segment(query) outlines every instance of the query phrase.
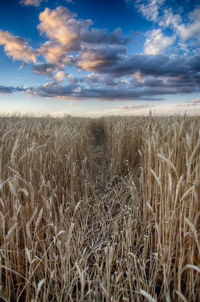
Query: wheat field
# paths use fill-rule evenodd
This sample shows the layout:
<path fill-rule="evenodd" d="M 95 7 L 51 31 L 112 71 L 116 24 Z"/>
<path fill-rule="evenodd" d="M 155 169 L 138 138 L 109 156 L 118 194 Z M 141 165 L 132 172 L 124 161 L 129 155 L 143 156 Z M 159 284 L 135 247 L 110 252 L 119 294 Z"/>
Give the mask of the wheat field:
<path fill-rule="evenodd" d="M 24 301 L 29 302 L 44 301 L 104 301 L 108 302 L 143 301 L 200 301 L 200 117 L 175 116 L 167 117 L 110 117 L 95 119 L 65 117 L 61 118 L 14 116 L 1 116 L 0 121 L 0 301 Z"/>

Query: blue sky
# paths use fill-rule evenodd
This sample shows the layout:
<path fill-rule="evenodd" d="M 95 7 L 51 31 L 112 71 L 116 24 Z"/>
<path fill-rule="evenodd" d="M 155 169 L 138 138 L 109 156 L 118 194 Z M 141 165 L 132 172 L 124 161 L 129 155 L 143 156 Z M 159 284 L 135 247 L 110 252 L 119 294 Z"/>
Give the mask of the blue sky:
<path fill-rule="evenodd" d="M 196 0 L 169 1 L 161 0 L 109 0 L 105 1 L 93 0 L 5 0 L 0 3 L 0 112 L 9 113 L 15 112 L 19 113 L 48 114 L 59 116 L 66 114 L 89 116 L 128 114 L 148 114 L 149 110 L 159 114 L 182 113 L 186 111 L 190 114 L 200 113 L 200 6 Z"/>

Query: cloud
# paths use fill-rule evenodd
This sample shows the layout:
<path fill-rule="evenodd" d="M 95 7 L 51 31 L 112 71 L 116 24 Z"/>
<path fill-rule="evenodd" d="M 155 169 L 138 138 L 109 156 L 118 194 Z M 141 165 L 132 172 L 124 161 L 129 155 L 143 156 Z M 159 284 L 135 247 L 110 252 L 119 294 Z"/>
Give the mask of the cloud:
<path fill-rule="evenodd" d="M 182 18 L 180 14 L 175 14 L 169 9 L 165 9 L 164 14 L 163 21 L 159 25 L 173 27 L 177 34 L 180 38 L 181 40 L 186 41 L 190 39 L 200 39 L 200 34 L 199 30 L 200 26 L 200 6 L 194 9 L 194 11 L 190 12 L 188 16 L 187 17 L 187 21 L 183 23 L 183 22 Z"/>
<path fill-rule="evenodd" d="M 82 68 L 83 69 L 90 71 L 94 71 L 96 72 L 102 70 L 104 73 L 104 68 L 107 70 L 114 66 L 120 62 L 122 54 L 126 54 L 127 50 L 125 47 L 120 46 L 116 46 L 110 47 L 106 46 L 102 47 L 86 49 L 80 53 L 78 60 L 78 66 Z"/>
<path fill-rule="evenodd" d="M 194 99 L 196 100 L 192 100 L 187 103 L 189 103 L 194 105 L 195 104 L 199 104 L 200 106 L 200 99 Z"/>
<path fill-rule="evenodd" d="M 36 50 L 32 49 L 28 44 L 26 40 L 19 37 L 13 35 L 7 31 L 4 31 L 0 30 L 0 45 L 4 45 L 4 50 L 8 56 L 14 57 L 12 58 L 15 60 L 20 60 L 27 63 L 32 61 L 32 62 L 36 63 L 36 58 L 38 54 Z"/>
<path fill-rule="evenodd" d="M 136 2 L 136 6 L 138 9 L 143 15 L 147 20 L 153 21 L 157 21 L 159 15 L 159 11 L 164 2 L 164 0 L 152 0 L 144 1 L 140 0 Z"/>
<path fill-rule="evenodd" d="M 131 39 L 129 38 L 122 38 L 121 35 L 122 32 L 120 28 L 115 29 L 111 34 L 108 34 L 105 30 L 93 28 L 92 27 L 91 31 L 83 31 L 81 34 L 80 39 L 81 37 L 81 42 L 93 44 L 101 44 L 103 43 L 113 45 L 125 45 L 131 41 Z"/>
<path fill-rule="evenodd" d="M 67 73 L 65 75 L 69 83 L 73 84 L 77 84 L 79 80 L 72 75 L 73 74 Z"/>
<path fill-rule="evenodd" d="M 48 63 L 56 63 L 62 65 L 62 64 L 66 65 L 71 63 L 75 64 L 75 58 L 73 58 L 72 53 L 81 51 L 84 52 L 91 48 L 98 47 L 107 44 L 107 48 L 108 47 L 124 45 L 130 42 L 130 38 L 122 38 L 121 33 L 120 27 L 109 34 L 104 30 L 94 28 L 90 29 L 93 23 L 90 19 L 86 20 L 82 20 L 77 18 L 76 14 L 70 12 L 67 8 L 63 7 L 57 7 L 54 11 L 47 8 L 39 15 L 40 23 L 38 27 L 41 33 L 45 33 L 49 40 L 41 46 L 39 53 L 43 55 Z M 70 55 L 67 54 L 71 53 Z"/>
<path fill-rule="evenodd" d="M 77 112 L 76 115 L 80 116 L 91 117 L 112 116 L 116 115 L 125 116 L 148 116 L 151 110 L 151 112 L 152 116 L 162 116 L 179 115 L 183 115 L 186 113 L 187 115 L 194 116 L 200 113 L 200 107 L 198 111 L 197 112 L 197 108 L 191 107 L 182 108 L 174 104 L 149 105 L 145 105 L 140 105 L 144 107 L 142 107 L 137 109 L 134 107 L 138 105 L 133 105 L 133 108 L 128 107 L 130 106 L 125 106 L 130 108 L 120 108 L 124 106 L 119 106 L 121 107 L 116 108 L 106 109 L 94 110 L 82 112 Z"/>
<path fill-rule="evenodd" d="M 147 54 L 158 54 L 163 52 L 168 46 L 173 44 L 175 40 L 175 36 L 170 37 L 166 36 L 164 36 L 161 30 L 162 29 L 155 29 L 151 31 L 150 34 L 149 38 L 146 39 L 144 46 L 144 53 Z"/>
<path fill-rule="evenodd" d="M 49 63 L 60 65 L 71 65 L 75 63 L 75 59 L 73 55 L 67 55 L 68 52 L 70 52 L 69 48 L 66 49 L 65 47 L 60 44 L 49 41 L 47 41 L 40 47 L 39 52 L 39 53 L 43 55 L 46 61 Z"/>
<path fill-rule="evenodd" d="M 172 115 L 184 115 L 185 113 L 188 115 L 193 115 L 191 116 L 199 115 L 200 113 L 200 107 L 199 109 L 186 105 L 188 106 L 183 106 L 175 104 L 165 104 L 161 105 L 155 106 L 151 109 L 152 114 L 155 115 L 167 116 Z"/>
<path fill-rule="evenodd" d="M 78 51 L 80 48 L 80 43 L 79 39 L 80 31 L 82 27 L 89 27 L 90 21 L 80 22 L 75 19 L 76 15 L 70 12 L 67 8 L 61 7 L 57 7 L 54 11 L 47 8 L 39 15 L 40 23 L 38 27 L 41 33 L 45 33 L 50 40 L 45 43 L 45 44 L 40 47 L 40 52 L 45 58 L 48 63 L 66 64 L 67 58 L 67 53 L 74 51 Z"/>
<path fill-rule="evenodd" d="M 0 84 L 0 94 L 10 94 L 16 92 L 21 92 L 25 90 L 24 88 L 17 87 L 13 87 L 1 86 Z"/>
<path fill-rule="evenodd" d="M 32 5 L 30 6 L 35 6 L 39 7 L 41 3 L 43 0 L 21 0 L 20 3 L 27 6 Z"/>
<path fill-rule="evenodd" d="M 160 81 L 160 86 L 152 85 L 153 80 L 148 86 L 148 82 L 143 85 L 138 85 L 129 81 L 125 82 L 121 81 L 111 88 L 111 87 L 103 84 L 101 85 L 85 85 L 85 83 L 81 84 L 76 82 L 72 82 L 66 85 L 61 85 L 57 83 L 51 82 L 37 88 L 29 88 L 27 91 L 28 94 L 34 96 L 38 96 L 50 98 L 65 99 L 92 99 L 115 100 L 162 100 L 161 96 L 167 94 L 174 94 L 184 92 L 191 92 L 192 88 L 184 87 L 171 87 L 169 83 L 166 84 Z"/>
<path fill-rule="evenodd" d="M 160 55 L 134 54 L 130 55 L 126 54 L 126 49 L 112 48 L 108 48 L 104 47 L 106 48 L 91 49 L 80 54 L 78 61 L 78 66 L 85 70 L 100 74 L 107 74 L 113 77 L 119 77 L 131 75 L 135 74 L 137 72 L 143 77 L 150 76 L 167 78 L 171 77 L 176 78 L 175 83 L 179 83 L 188 81 L 188 84 L 192 84 L 194 86 L 199 82 L 200 60 L 200 56 L 194 56 L 190 57 L 186 56 L 174 56 Z"/>
<path fill-rule="evenodd" d="M 177 36 L 176 35 L 166 36 L 164 31 L 158 28 L 151 31 L 145 43 L 145 54 L 129 54 L 126 44 L 130 42 L 130 39 L 122 37 L 121 29 L 117 29 L 110 33 L 105 30 L 93 28 L 91 20 L 81 20 L 77 18 L 76 14 L 70 12 L 67 8 L 62 7 L 58 7 L 53 10 L 47 8 L 39 15 L 40 21 L 38 29 L 46 35 L 47 39 L 38 50 L 32 49 L 24 39 L 14 36 L 8 32 L 4 32 L 0 30 L 0 44 L 3 44 L 6 54 L 14 58 L 23 61 L 22 65 L 31 61 L 35 63 L 31 70 L 36 74 L 45 75 L 48 77 L 48 81 L 39 87 L 30 87 L 26 89 L 26 93 L 33 96 L 64 99 L 92 99 L 115 100 L 162 100 L 164 95 L 196 92 L 200 91 L 200 55 L 175 55 L 159 54 L 165 51 L 167 47 L 172 46 Z M 158 22 L 161 22 L 161 12 L 158 5 L 164 5 L 162 1 L 147 1 L 147 5 L 154 11 L 154 16 L 152 20 L 158 15 Z M 76 77 L 66 71 L 68 65 L 76 68 L 81 73 Z M 1 87 L 1 93 L 10 93 L 16 91 L 17 88 L 7 87 Z M 173 28 L 182 24 L 182 20 L 177 14 L 174 20 L 171 15 L 174 23 Z M 190 15 L 191 25 L 195 22 L 195 16 L 198 16 L 198 10 L 196 10 Z M 144 6 L 139 7 L 143 10 L 143 14 L 149 18 Z M 38 56 L 43 62 L 37 63 L 36 59 Z M 140 1 L 140 6 L 145 3 Z M 66 85 L 61 84 L 65 80 Z M 166 18 L 168 13 L 164 13 Z M 132 108 L 125 108 L 128 110 Z"/>
<path fill-rule="evenodd" d="M 80 80 L 80 82 L 84 82 L 90 85 L 93 85 L 97 87 L 100 86 L 104 85 L 105 86 L 109 86 L 113 87 L 119 85 L 120 83 L 120 81 L 115 82 L 117 81 L 114 80 L 116 79 L 111 76 L 104 74 L 106 75 L 102 75 L 95 73 L 90 73 L 86 76 L 83 76 Z"/>
<path fill-rule="evenodd" d="M 179 6 L 179 10 L 175 10 L 176 6 L 170 8 L 167 1 L 161 0 L 144 0 L 132 1 L 126 0 L 125 2 L 132 3 L 144 17 L 146 20 L 151 21 L 158 25 L 159 29 L 158 28 L 152 31 L 154 34 L 156 30 L 164 29 L 163 30 L 167 29 L 173 32 L 171 37 L 166 37 L 159 39 L 161 43 L 161 47 L 157 42 L 157 38 L 153 37 L 147 38 L 146 45 L 146 53 L 158 53 L 158 51 L 163 51 L 165 47 L 165 44 L 172 45 L 177 40 L 176 48 L 174 48 L 174 52 L 183 51 L 188 52 L 192 50 L 194 54 L 196 48 L 198 49 L 200 45 L 200 6 L 196 6 L 194 10 L 190 12 L 190 7 L 188 7 L 188 1 L 183 1 Z M 149 45 L 151 46 L 149 49 Z"/>
<path fill-rule="evenodd" d="M 164 2 L 164 0 L 151 0 L 147 1 L 139 1 L 139 4 L 135 5 L 147 20 L 152 21 L 157 24 L 164 29 L 169 28 L 174 31 L 174 33 L 179 41 L 178 42 L 178 46 L 181 50 L 185 51 L 189 51 L 190 47 L 195 48 L 200 46 L 200 30 L 199 32 L 200 24 L 200 6 L 195 7 L 195 9 L 188 13 L 188 7 L 185 11 L 184 6 L 184 1 L 182 4 L 182 15 L 178 12 L 173 12 L 172 8 L 167 7 Z M 172 39 L 171 42 L 175 42 Z"/>
<path fill-rule="evenodd" d="M 24 68 L 24 66 L 26 66 L 28 64 L 23 62 L 17 69 L 18 70 L 20 70 Z"/>
<path fill-rule="evenodd" d="M 55 78 L 58 82 L 62 82 L 64 80 L 65 76 L 65 72 L 63 71 L 58 71 L 55 76 Z"/>
<path fill-rule="evenodd" d="M 39 15 L 40 23 L 38 27 L 41 32 L 41 33 L 45 33 L 50 39 L 57 42 L 66 47 L 70 45 L 75 44 L 79 34 L 80 28 L 80 23 L 76 22 L 75 18 L 73 18 L 77 16 L 76 15 L 70 12 L 67 8 L 62 7 L 58 7 L 54 10 L 50 10 L 49 8 L 45 8 L 45 10 Z M 89 24 L 86 22 L 88 27 Z"/>
<path fill-rule="evenodd" d="M 161 55 L 128 55 L 121 52 L 121 56 L 114 49 L 112 53 L 108 47 L 107 52 L 102 49 L 94 49 L 94 53 L 90 52 L 87 57 L 83 54 L 78 62 L 82 68 L 88 69 L 93 72 L 83 76 L 77 79 L 70 74 L 60 70 L 54 76 L 58 83 L 50 82 L 43 86 L 36 88 L 30 88 L 29 94 L 43 97 L 67 99 L 93 99 L 116 100 L 161 100 L 163 95 L 170 95 L 185 93 L 190 93 L 200 91 L 199 85 L 200 81 L 200 56 L 191 57 L 183 56 L 184 57 Z M 68 82 L 67 86 L 58 84 L 65 78 Z"/>
<path fill-rule="evenodd" d="M 185 107 L 190 106 L 198 106 L 196 105 L 200 106 L 200 99 L 193 99 L 195 100 L 191 100 L 186 103 L 179 105 L 180 106 L 185 106 L 183 107 L 187 106 Z"/>
<path fill-rule="evenodd" d="M 121 30 L 122 29 L 118 28 L 109 34 L 105 30 L 93 28 L 89 30 L 90 26 L 94 23 L 90 19 L 84 20 L 78 19 L 76 15 L 68 10 L 66 7 L 57 7 L 54 11 L 47 8 L 41 13 L 39 17 L 40 21 L 38 27 L 41 33 L 45 33 L 50 39 L 50 40 L 60 44 L 70 51 L 80 49 L 80 44 L 83 43 L 95 44 L 104 43 L 123 45 L 128 43 L 132 40 L 129 38 L 121 38 Z"/>
<path fill-rule="evenodd" d="M 36 74 L 51 75 L 52 75 L 52 72 L 58 69 L 58 66 L 55 64 L 44 63 L 40 63 L 36 65 L 33 65 L 32 67 L 32 71 Z"/>
<path fill-rule="evenodd" d="M 151 106 L 147 104 L 137 104 L 135 105 L 128 105 L 120 106 L 120 109 L 125 110 L 123 109 L 127 109 L 130 110 L 128 109 L 137 110 L 144 109 L 152 107 Z"/>

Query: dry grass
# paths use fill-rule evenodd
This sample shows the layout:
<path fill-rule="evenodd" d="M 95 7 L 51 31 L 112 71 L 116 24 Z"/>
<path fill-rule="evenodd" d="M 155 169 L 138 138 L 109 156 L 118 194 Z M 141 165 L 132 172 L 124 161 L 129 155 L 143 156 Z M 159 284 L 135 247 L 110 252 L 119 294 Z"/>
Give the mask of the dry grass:
<path fill-rule="evenodd" d="M 68 117 L 62 119 L 15 117 L 1 117 L 0 124 L 0 301 L 113 301 L 117 302 L 134 301 L 200 301 L 200 131 L 200 117 L 177 117 L 159 118 L 149 116 L 148 118 L 138 117 L 113 117 L 94 120 Z"/>

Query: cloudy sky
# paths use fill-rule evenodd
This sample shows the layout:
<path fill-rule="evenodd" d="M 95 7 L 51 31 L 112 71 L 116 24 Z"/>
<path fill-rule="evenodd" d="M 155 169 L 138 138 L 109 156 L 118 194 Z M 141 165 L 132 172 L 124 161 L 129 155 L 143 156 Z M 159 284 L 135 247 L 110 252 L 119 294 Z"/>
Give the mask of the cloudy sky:
<path fill-rule="evenodd" d="M 163 114 L 180 113 L 200 113 L 200 9 L 199 0 L 136 0 L 58 0 L 54 1 L 46 0 L 1 0 L 0 6 L 0 112 L 9 113 L 16 112 L 21 113 L 48 114 L 60 116 L 64 114 L 91 116 L 118 114 L 147 114 L 150 110 L 155 113 Z"/>

